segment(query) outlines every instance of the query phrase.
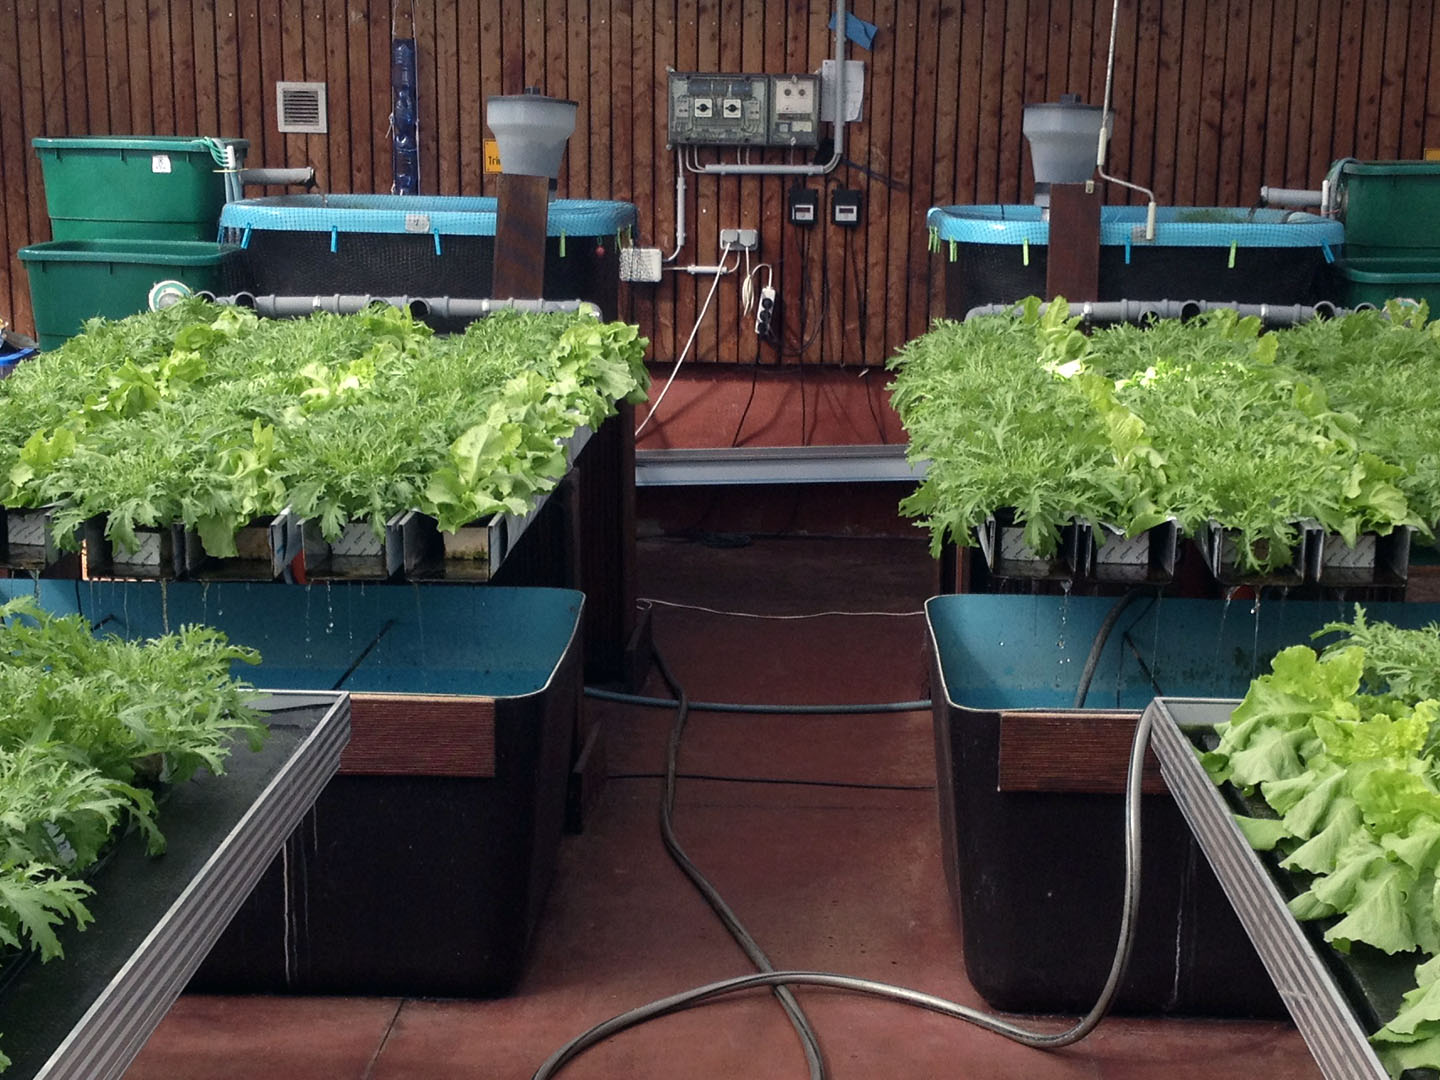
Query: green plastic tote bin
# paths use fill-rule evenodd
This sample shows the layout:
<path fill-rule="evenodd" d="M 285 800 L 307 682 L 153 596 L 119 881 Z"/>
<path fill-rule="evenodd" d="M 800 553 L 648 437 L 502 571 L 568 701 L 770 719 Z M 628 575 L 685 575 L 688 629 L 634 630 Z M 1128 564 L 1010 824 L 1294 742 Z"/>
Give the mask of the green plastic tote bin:
<path fill-rule="evenodd" d="M 32 143 L 41 162 L 53 240 L 109 239 L 215 240 L 219 213 L 226 200 L 226 184 L 216 156 L 227 146 L 235 147 L 236 167 L 242 166 L 248 146 L 247 140 L 184 136 L 80 136 L 33 139 Z"/>
<path fill-rule="evenodd" d="M 34 320 L 41 349 L 53 349 L 81 331 L 84 321 L 92 317 L 119 318 L 148 309 L 150 290 L 161 281 L 177 281 L 192 291 L 218 291 L 224 280 L 224 265 L 237 248 L 212 242 L 114 239 L 53 241 L 23 247 L 18 253 L 28 272 Z"/>
<path fill-rule="evenodd" d="M 1427 301 L 1433 317 L 1440 314 L 1440 252 L 1426 257 L 1401 256 L 1389 257 L 1348 257 L 1337 262 L 1337 270 L 1343 285 L 1342 303 L 1351 308 L 1364 302 L 1381 308 L 1388 299 L 1397 298 Z"/>
<path fill-rule="evenodd" d="M 1344 161 L 1338 165 L 1347 256 L 1356 257 L 1384 256 L 1395 257 L 1440 256 L 1440 161 L 1407 160 L 1403 161 Z"/>

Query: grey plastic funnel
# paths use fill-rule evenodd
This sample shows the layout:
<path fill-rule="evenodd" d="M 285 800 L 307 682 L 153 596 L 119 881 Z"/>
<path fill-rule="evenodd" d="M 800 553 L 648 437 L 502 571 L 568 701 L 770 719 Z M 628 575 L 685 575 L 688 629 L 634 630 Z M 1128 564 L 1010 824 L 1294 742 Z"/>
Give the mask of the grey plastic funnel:
<path fill-rule="evenodd" d="M 502 174 L 541 176 L 554 180 L 558 179 L 560 163 L 567 142 L 576 125 L 577 102 L 547 97 L 528 87 L 525 94 L 494 96 L 487 99 L 486 122 L 497 139 Z"/>
<path fill-rule="evenodd" d="M 1099 106 L 1081 104 L 1077 95 L 1065 94 L 1059 103 L 1028 104 L 1024 109 L 1022 131 L 1029 143 L 1038 203 L 1043 194 L 1048 202 L 1048 186 L 1053 183 L 1081 183 L 1092 178 L 1096 167 L 1102 110 Z"/>

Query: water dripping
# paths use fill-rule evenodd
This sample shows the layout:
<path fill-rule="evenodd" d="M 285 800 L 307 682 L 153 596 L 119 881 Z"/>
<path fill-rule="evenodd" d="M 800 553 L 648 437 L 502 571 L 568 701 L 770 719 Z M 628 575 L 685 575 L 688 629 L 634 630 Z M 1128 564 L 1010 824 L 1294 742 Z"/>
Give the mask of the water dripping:
<path fill-rule="evenodd" d="M 32 569 L 30 572 L 32 578 L 34 599 L 39 602 L 41 594 L 40 573 L 39 569 Z"/>
<path fill-rule="evenodd" d="M 412 587 L 416 612 L 417 630 L 420 653 L 422 664 L 426 655 L 424 626 L 423 621 L 423 610 L 421 588 L 418 583 L 412 583 Z"/>
<path fill-rule="evenodd" d="M 202 623 L 208 624 L 209 620 L 208 613 L 208 594 L 210 587 L 210 583 L 207 579 L 202 585 L 201 597 L 202 603 Z"/>
<path fill-rule="evenodd" d="M 1255 678 L 1258 670 L 1258 656 L 1260 624 L 1261 600 L 1261 588 L 1257 586 L 1254 595 L 1254 600 L 1251 612 L 1254 619 L 1251 662 L 1251 679 Z"/>
<path fill-rule="evenodd" d="M 1231 604 L 1240 586 L 1232 585 L 1225 588 L 1216 641 L 1215 657 L 1218 664 L 1223 644 L 1226 621 Z"/>
<path fill-rule="evenodd" d="M 168 600 L 168 582 L 164 577 L 159 580 L 161 603 L 162 627 L 162 633 L 166 635 L 170 634 L 170 626 Z"/>
<path fill-rule="evenodd" d="M 333 634 L 334 628 L 334 612 L 331 582 L 327 580 L 325 585 L 327 609 L 327 635 Z"/>
<path fill-rule="evenodd" d="M 304 586 L 305 600 L 304 620 L 305 634 L 305 644 L 304 657 L 307 662 L 312 659 L 311 636 L 311 622 L 310 624 L 312 586 L 308 583 Z"/>

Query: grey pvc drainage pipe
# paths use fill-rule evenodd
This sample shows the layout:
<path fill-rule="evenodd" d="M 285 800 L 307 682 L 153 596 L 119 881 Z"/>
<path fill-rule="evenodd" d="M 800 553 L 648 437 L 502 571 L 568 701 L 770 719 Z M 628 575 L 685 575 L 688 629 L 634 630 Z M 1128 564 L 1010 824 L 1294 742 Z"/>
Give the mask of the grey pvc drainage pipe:
<path fill-rule="evenodd" d="M 1234 311 L 1242 317 L 1256 316 L 1269 325 L 1284 326 L 1296 325 L 1317 318 L 1324 319 L 1345 313 L 1345 309 L 1324 301 L 1312 305 L 1278 305 L 1190 300 L 1129 300 L 1070 303 L 1069 312 L 1088 322 L 1138 322 L 1156 318 L 1188 319 L 1205 312 L 1224 309 Z M 982 316 L 1010 314 L 1019 310 L 1018 304 L 990 304 L 972 308 L 965 314 L 965 319 Z M 1041 305 L 1042 312 L 1048 307 L 1047 303 Z"/>
<path fill-rule="evenodd" d="M 341 314 L 355 313 L 373 304 L 379 303 L 407 310 L 416 318 L 479 318 L 501 310 L 513 310 L 530 313 L 550 313 L 585 311 L 599 314 L 594 305 L 584 300 L 480 299 L 441 297 L 382 296 L 366 294 L 299 295 L 291 296 L 270 294 L 258 296 L 242 291 L 226 297 L 203 293 L 197 294 L 213 302 L 249 308 L 266 317 L 296 317 L 322 312 Z"/>

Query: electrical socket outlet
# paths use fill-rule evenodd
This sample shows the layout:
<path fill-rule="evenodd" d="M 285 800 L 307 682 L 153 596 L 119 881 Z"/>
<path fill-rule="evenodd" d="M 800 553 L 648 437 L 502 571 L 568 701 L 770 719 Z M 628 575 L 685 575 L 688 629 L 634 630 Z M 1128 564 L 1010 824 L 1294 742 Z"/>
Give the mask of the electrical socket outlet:
<path fill-rule="evenodd" d="M 737 251 L 755 251 L 758 247 L 758 233 L 755 229 L 735 228 L 720 230 L 720 245 L 722 252 Z"/>

